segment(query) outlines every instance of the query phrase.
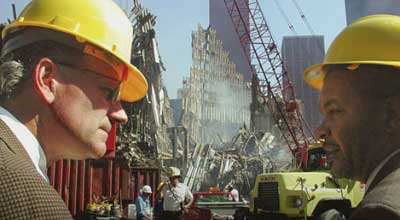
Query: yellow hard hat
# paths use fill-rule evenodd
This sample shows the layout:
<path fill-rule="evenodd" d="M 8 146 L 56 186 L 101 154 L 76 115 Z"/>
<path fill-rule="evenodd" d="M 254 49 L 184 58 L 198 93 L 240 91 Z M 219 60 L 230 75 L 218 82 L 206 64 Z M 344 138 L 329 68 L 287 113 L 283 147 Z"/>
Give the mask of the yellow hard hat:
<path fill-rule="evenodd" d="M 323 63 L 314 65 L 306 69 L 304 73 L 304 80 L 313 87 L 319 90 L 322 88 L 326 73 L 324 66 L 331 64 L 356 64 L 371 64 L 386 65 L 400 67 L 400 57 L 399 53 L 400 49 L 400 16 L 382 14 L 378 15 L 373 15 L 364 17 L 359 19 L 344 29 L 335 39 L 329 48 L 324 60 Z"/>
<path fill-rule="evenodd" d="M 167 176 L 170 177 L 180 176 L 181 174 L 179 169 L 175 167 L 169 167 L 167 170 Z"/>
<path fill-rule="evenodd" d="M 125 101 L 132 102 L 141 99 L 146 95 L 148 86 L 145 77 L 137 68 L 130 64 L 133 33 L 132 24 L 123 11 L 111 0 L 34 0 L 27 5 L 18 18 L 4 29 L 2 33 L 2 38 L 6 40 L 8 35 L 23 27 L 33 27 L 56 31 L 75 37 L 77 42 L 91 46 L 86 48 L 84 52 L 97 57 L 108 63 L 116 64 L 115 59 L 120 63 L 117 69 L 119 81 L 121 79 L 120 98 Z"/>

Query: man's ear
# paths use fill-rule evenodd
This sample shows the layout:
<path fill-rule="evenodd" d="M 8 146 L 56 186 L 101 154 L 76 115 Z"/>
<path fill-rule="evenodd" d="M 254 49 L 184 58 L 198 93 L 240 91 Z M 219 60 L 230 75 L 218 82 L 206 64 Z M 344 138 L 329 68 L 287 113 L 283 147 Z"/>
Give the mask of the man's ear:
<path fill-rule="evenodd" d="M 38 61 L 38 62 L 34 68 L 33 73 L 33 81 L 34 87 L 38 95 L 43 102 L 48 105 L 49 104 L 53 103 L 54 99 L 55 99 L 56 87 L 56 82 L 55 77 L 57 73 L 57 67 L 55 63 L 51 60 L 48 58 L 42 58 L 42 59 Z"/>

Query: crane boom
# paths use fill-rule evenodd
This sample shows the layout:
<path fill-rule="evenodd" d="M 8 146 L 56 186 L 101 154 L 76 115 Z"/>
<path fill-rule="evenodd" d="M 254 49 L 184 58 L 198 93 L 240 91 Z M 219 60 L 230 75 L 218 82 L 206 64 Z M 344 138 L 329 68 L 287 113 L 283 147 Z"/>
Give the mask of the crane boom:
<path fill-rule="evenodd" d="M 272 115 L 273 119 L 280 130 L 285 141 L 296 160 L 298 167 L 304 168 L 307 163 L 307 152 L 308 140 L 303 128 L 303 120 L 295 95 L 294 89 L 287 72 L 284 67 L 282 59 L 260 6 L 258 0 L 224 0 L 225 5 L 246 56 L 248 63 L 253 71 L 253 75 L 258 81 L 258 89 Z"/>

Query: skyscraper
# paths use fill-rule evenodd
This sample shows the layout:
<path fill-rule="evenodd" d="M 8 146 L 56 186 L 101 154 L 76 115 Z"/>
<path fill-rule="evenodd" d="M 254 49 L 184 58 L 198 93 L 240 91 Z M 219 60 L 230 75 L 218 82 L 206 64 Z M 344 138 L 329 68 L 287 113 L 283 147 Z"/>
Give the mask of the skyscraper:
<path fill-rule="evenodd" d="M 287 36 L 283 37 L 282 46 L 282 55 L 285 67 L 288 72 L 291 81 L 294 87 L 297 99 L 303 102 L 303 115 L 307 123 L 313 131 L 317 128 L 322 118 L 319 111 L 319 92 L 308 85 L 303 79 L 303 72 L 308 66 L 322 62 L 324 57 L 324 36 Z"/>
<path fill-rule="evenodd" d="M 354 21 L 361 17 L 374 14 L 387 14 L 400 15 L 400 0 L 345 0 L 346 16 L 347 21 L 347 25 L 351 24 Z"/>
<path fill-rule="evenodd" d="M 236 66 L 236 70 L 243 75 L 245 81 L 251 82 L 251 70 L 248 63 L 246 56 L 240 42 L 229 15 L 225 6 L 224 0 L 210 0 L 209 3 L 210 10 L 209 13 L 209 21 L 212 28 L 216 30 L 217 39 L 218 39 L 222 42 L 224 50 L 225 50 L 229 53 L 230 59 Z M 249 18 L 249 14 L 243 16 L 248 20 Z M 248 1 L 240 1 L 245 3 Z"/>
<path fill-rule="evenodd" d="M 216 31 L 211 28 L 204 29 L 199 25 L 196 31 L 192 32 L 192 66 L 190 70 L 190 76 L 184 80 L 182 96 L 182 110 L 181 124 L 188 129 L 192 139 L 196 142 L 204 144 L 209 143 L 214 143 L 219 137 L 229 141 L 239 130 L 244 124 L 249 125 L 250 115 L 250 111 L 251 91 L 241 74 L 237 72 L 234 63 L 229 59 L 229 55 L 222 47 L 222 42 L 216 38 Z"/>

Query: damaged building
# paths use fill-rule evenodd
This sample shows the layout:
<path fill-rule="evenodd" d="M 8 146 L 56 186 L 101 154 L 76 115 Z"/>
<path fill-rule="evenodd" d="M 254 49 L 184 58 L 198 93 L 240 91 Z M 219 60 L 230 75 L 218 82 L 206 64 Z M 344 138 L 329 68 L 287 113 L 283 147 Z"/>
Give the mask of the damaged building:
<path fill-rule="evenodd" d="M 243 80 L 243 75 L 237 72 L 235 64 L 229 59 L 229 54 L 223 48 L 222 42 L 216 38 L 216 31 L 211 28 L 204 29 L 199 24 L 197 30 L 192 33 L 192 64 L 189 77 L 183 80 L 182 99 L 182 108 L 183 110 L 180 123 L 188 130 L 191 140 L 196 143 L 207 144 L 214 144 L 224 142 L 231 139 L 243 125 L 248 126 L 250 121 L 250 105 L 251 95 L 250 86 Z"/>
<path fill-rule="evenodd" d="M 147 10 L 142 8 L 138 1 L 135 1 L 135 6 L 132 12 L 132 20 L 134 33 L 133 50 L 131 63 L 144 73 L 149 85 L 149 90 L 145 98 L 138 102 L 134 103 L 123 103 L 129 119 L 127 124 L 120 125 L 118 130 L 117 147 L 117 157 L 127 160 L 131 166 L 140 167 L 161 167 L 159 159 L 165 157 L 170 158 L 172 154 L 171 149 L 171 142 L 168 129 L 174 126 L 173 116 L 167 93 L 162 81 L 162 72 L 165 71 L 159 52 L 154 27 L 157 18 Z"/>
<path fill-rule="evenodd" d="M 191 157 L 187 166 L 187 170 L 184 181 L 192 191 L 207 191 L 209 187 L 216 187 L 223 190 L 228 184 L 233 184 L 245 198 L 249 196 L 257 174 L 285 169 L 291 162 L 287 150 L 281 147 L 282 143 L 281 134 L 274 122 L 271 114 L 265 104 L 265 100 L 260 97 L 257 79 L 250 83 L 244 81 L 243 75 L 237 72 L 235 65 L 229 58 L 229 54 L 223 48 L 222 42 L 216 38 L 216 31 L 212 28 L 203 29 L 200 25 L 192 34 L 192 57 L 193 61 L 189 77 L 184 80 L 183 88 L 179 90 L 179 99 L 173 100 L 175 113 L 181 114 L 179 123 L 188 130 L 191 144 L 190 153 Z M 176 109 L 180 105 L 182 109 Z"/>

